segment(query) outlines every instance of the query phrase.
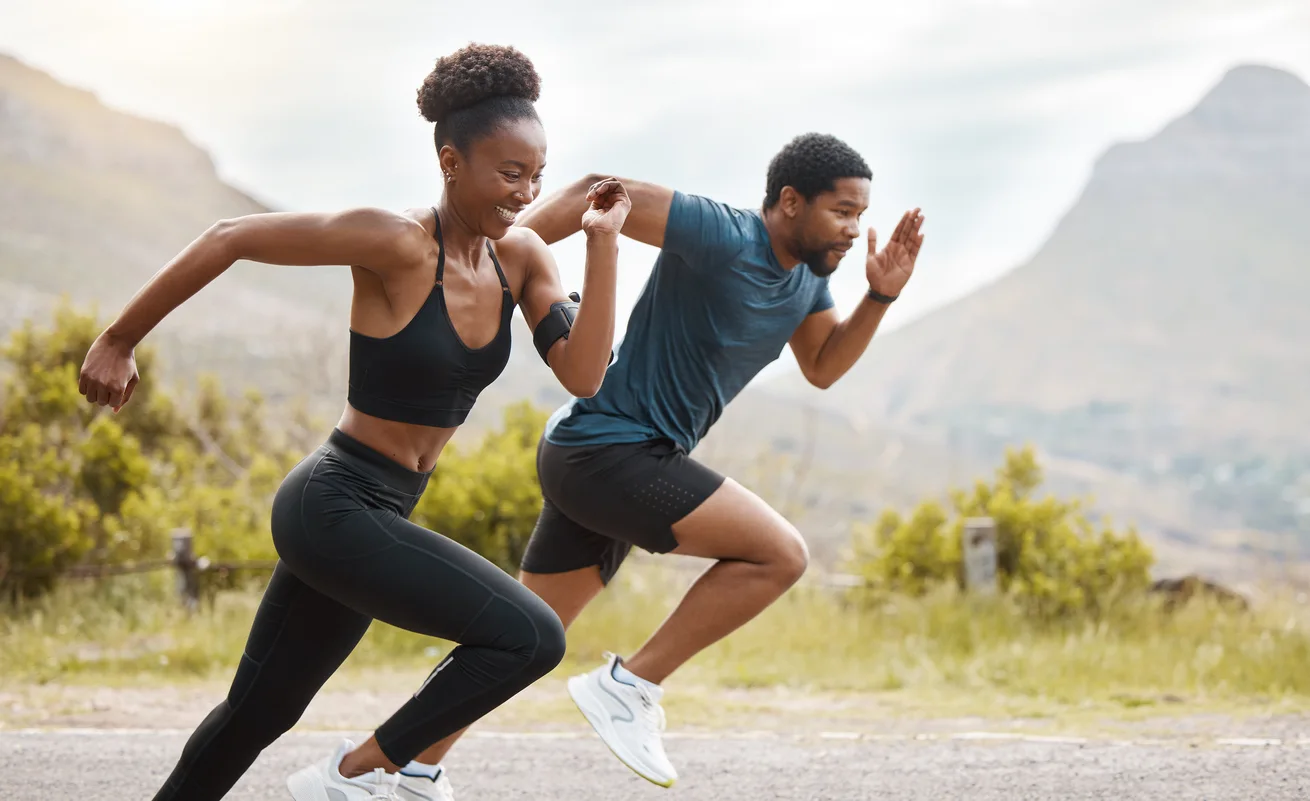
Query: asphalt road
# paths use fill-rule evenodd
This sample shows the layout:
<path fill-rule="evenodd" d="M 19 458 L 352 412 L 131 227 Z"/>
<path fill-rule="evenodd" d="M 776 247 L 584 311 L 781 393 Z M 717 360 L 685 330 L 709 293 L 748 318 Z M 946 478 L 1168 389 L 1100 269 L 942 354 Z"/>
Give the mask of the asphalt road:
<path fill-rule="evenodd" d="M 527 799 L 538 801 L 612 801 L 616 798 L 709 801 L 786 799 L 790 801 L 877 799 L 990 801 L 994 799 L 1151 799 L 1310 799 L 1310 740 L 1165 741 L 1085 740 L 958 733 L 934 737 L 860 738 L 780 735 L 670 736 L 665 745 L 682 778 L 671 791 L 650 785 L 631 774 L 591 735 L 487 735 L 466 737 L 450 760 L 450 774 L 460 801 Z M 0 730 L 0 799 L 7 801 L 122 801 L 151 798 L 172 765 L 187 735 L 181 730 Z M 331 751 L 341 734 L 292 732 L 268 749 L 228 797 L 234 801 L 288 800 L 283 782 L 287 774 Z"/>

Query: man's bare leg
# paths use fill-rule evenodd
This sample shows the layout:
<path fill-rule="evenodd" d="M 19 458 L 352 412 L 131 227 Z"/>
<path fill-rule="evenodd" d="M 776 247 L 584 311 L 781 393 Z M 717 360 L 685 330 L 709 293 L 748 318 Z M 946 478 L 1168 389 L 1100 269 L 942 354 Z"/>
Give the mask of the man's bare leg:
<path fill-rule="evenodd" d="M 658 685 L 694 655 L 748 622 L 786 592 L 803 574 L 808 564 L 808 551 L 801 536 L 791 524 L 763 500 L 729 478 L 703 504 L 672 526 L 679 545 L 673 552 L 719 560 L 696 580 L 670 616 L 637 652 L 624 660 L 624 667 L 639 677 Z"/>
<path fill-rule="evenodd" d="M 664 751 L 662 740 L 665 719 L 660 702 L 663 697 L 662 681 L 694 655 L 734 631 L 772 603 L 800 578 L 807 566 L 808 552 L 800 535 L 781 515 L 735 481 L 727 478 L 703 503 L 671 526 L 678 544 L 673 552 L 718 560 L 694 582 L 672 613 L 639 650 L 621 664 L 615 659 L 569 681 L 569 694 L 605 744 L 631 770 L 655 784 L 668 788 L 677 781 L 677 772 Z"/>

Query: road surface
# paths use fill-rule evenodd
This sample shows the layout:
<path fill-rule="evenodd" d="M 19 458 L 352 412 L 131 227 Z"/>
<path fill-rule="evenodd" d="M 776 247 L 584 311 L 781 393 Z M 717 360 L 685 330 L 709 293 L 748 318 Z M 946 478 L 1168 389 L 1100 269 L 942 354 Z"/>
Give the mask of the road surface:
<path fill-rule="evenodd" d="M 666 748 L 683 776 L 671 791 L 649 785 L 626 770 L 590 733 L 475 733 L 463 741 L 448 764 L 458 799 L 475 800 L 590 801 L 657 799 L 688 801 L 771 800 L 803 801 L 871 799 L 993 801 L 1021 799 L 1206 799 L 1310 799 L 1310 741 L 1287 731 L 1279 738 L 1082 739 L 979 732 L 877 736 L 853 733 L 669 735 Z M 170 768 L 188 734 L 184 730 L 66 729 L 0 730 L 0 797 L 6 801 L 124 801 L 150 798 Z M 232 801 L 288 800 L 283 781 L 288 773 L 327 754 L 343 735 L 329 732 L 292 732 L 268 749 L 232 793 Z"/>

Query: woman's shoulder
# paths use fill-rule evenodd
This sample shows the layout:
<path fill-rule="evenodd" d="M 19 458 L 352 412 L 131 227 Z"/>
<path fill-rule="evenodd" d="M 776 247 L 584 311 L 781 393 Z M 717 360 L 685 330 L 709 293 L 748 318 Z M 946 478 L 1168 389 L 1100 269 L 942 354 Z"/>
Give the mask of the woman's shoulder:
<path fill-rule="evenodd" d="M 435 239 L 435 231 L 436 219 L 435 210 L 430 207 L 422 207 L 390 212 L 399 224 L 406 229 L 409 235 L 420 235 L 426 238 Z"/>
<path fill-rule="evenodd" d="M 516 226 L 510 228 L 502 238 L 491 243 L 498 257 L 505 262 L 528 266 L 540 260 L 541 256 L 549 252 L 548 246 L 536 231 L 529 228 Z"/>

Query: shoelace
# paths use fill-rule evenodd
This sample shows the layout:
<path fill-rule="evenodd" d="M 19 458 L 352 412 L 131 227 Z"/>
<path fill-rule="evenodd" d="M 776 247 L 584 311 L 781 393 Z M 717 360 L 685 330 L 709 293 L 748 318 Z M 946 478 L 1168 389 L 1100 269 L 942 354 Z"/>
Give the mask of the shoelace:
<path fill-rule="evenodd" d="M 665 731 L 666 719 L 663 708 L 653 698 L 648 688 L 641 686 L 637 687 L 643 706 L 643 716 L 648 724 L 658 732 Z"/>
<path fill-rule="evenodd" d="M 636 688 L 642 701 L 644 719 L 651 727 L 660 732 L 665 731 L 666 719 L 664 711 L 653 698 L 648 688 L 638 685 Z M 606 651 L 602 656 L 607 661 L 612 661 L 614 653 Z"/>
<path fill-rule="evenodd" d="M 387 784 L 392 783 L 391 776 L 383 768 L 375 768 L 373 777 L 376 788 L 369 797 L 369 801 L 402 801 Z"/>

